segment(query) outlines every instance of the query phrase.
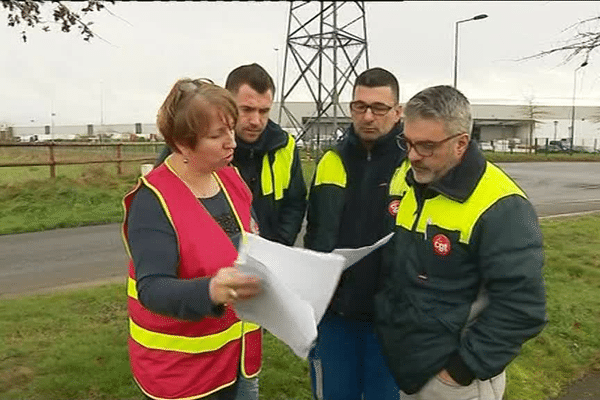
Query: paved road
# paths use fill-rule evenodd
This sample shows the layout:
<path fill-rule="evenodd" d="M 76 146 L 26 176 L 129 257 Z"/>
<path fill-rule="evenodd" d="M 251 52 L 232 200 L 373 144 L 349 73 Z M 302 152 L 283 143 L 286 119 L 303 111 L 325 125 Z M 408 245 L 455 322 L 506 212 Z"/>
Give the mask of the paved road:
<path fill-rule="evenodd" d="M 502 168 L 524 189 L 534 205 L 540 217 L 561 214 L 596 210 L 600 210 L 600 162 L 539 162 L 537 163 L 511 163 L 497 164 Z"/>
<path fill-rule="evenodd" d="M 119 224 L 93 226 L 0 236 L 0 297 L 48 290 L 58 287 L 65 287 L 97 283 L 106 280 L 125 280 L 127 259 L 121 237 Z"/>
<path fill-rule="evenodd" d="M 91 284 L 107 281 L 124 281 L 126 274 L 126 256 L 121 237 L 119 224 L 106 225 L 0 236 L 0 298 L 23 294 Z M 512 163 L 499 165 L 519 183 L 529 196 L 541 217 L 553 215 L 594 210 L 600 210 L 600 163 Z M 296 243 L 301 243 L 302 232 Z"/>

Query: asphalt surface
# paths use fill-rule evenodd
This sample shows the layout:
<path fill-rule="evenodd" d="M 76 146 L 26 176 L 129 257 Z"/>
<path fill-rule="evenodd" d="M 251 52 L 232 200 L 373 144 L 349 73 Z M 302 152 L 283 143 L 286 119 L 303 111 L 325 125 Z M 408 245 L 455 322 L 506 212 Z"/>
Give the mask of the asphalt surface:
<path fill-rule="evenodd" d="M 516 181 L 524 190 L 534 205 L 540 217 L 562 214 L 600 210 L 600 162 L 539 162 L 537 163 L 506 163 L 498 165 Z"/>
<path fill-rule="evenodd" d="M 0 235 L 0 299 L 94 285 L 109 282 L 121 282 L 125 284 L 127 272 L 127 257 L 122 240 L 120 223 L 11 235 Z M 580 162 L 541 162 L 537 163 L 513 163 L 499 164 L 526 192 L 541 218 L 550 218 L 560 215 L 567 215 L 600 210 L 600 163 Z M 557 400 L 600 399 L 600 374 L 596 371 L 573 385 L 565 395 Z M 301 245 L 303 235 L 302 231 L 295 245 Z"/>
<path fill-rule="evenodd" d="M 111 224 L 11 235 L 0 235 L 0 298 L 96 284 L 102 282 L 125 281 L 127 266 L 127 258 L 122 240 L 120 224 Z M 538 163 L 513 163 L 499 164 L 526 192 L 541 218 L 559 215 L 600 210 L 600 163 L 580 162 L 576 163 L 556 162 L 540 162 Z M 301 246 L 304 228 L 297 240 L 296 245 Z"/>
<path fill-rule="evenodd" d="M 121 237 L 120 224 L 109 224 L 65 229 L 0 236 L 0 298 L 12 296 L 94 284 L 110 281 L 125 281 L 127 270 L 127 258 Z"/>

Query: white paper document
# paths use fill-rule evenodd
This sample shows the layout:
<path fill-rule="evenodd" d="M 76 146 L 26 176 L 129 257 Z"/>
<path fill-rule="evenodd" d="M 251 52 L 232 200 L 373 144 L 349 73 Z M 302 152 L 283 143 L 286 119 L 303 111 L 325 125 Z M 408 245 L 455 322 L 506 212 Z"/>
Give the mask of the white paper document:
<path fill-rule="evenodd" d="M 387 243 L 393 235 L 393 233 L 388 234 L 388 235 L 371 245 L 360 248 L 354 249 L 334 249 L 332 253 L 338 254 L 344 256 L 346 260 L 344 269 L 348 268 L 370 253 L 371 252 Z"/>
<path fill-rule="evenodd" d="M 370 246 L 357 249 L 337 249 L 330 253 L 325 253 L 294 247 L 290 247 L 269 241 L 253 234 L 247 234 L 240 250 L 236 265 L 242 273 L 255 274 L 261 278 L 262 292 L 254 298 L 237 302 L 234 307 L 240 319 L 259 324 L 288 345 L 299 357 L 306 358 L 317 335 L 317 326 L 326 310 L 343 271 L 369 253 L 389 240 L 392 234 Z"/>

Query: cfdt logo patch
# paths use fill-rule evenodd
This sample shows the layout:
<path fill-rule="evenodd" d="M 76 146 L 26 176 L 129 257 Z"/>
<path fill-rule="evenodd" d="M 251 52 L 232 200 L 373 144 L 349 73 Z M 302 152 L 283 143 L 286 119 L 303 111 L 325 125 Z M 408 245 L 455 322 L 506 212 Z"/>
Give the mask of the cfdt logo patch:
<path fill-rule="evenodd" d="M 450 254 L 451 250 L 451 243 L 449 239 L 445 235 L 441 234 L 437 234 L 432 238 L 433 248 L 435 253 L 441 256 L 446 256 Z"/>
<path fill-rule="evenodd" d="M 397 215 L 399 207 L 400 201 L 398 200 L 394 200 L 390 202 L 388 206 L 388 211 L 390 215 L 394 217 Z"/>

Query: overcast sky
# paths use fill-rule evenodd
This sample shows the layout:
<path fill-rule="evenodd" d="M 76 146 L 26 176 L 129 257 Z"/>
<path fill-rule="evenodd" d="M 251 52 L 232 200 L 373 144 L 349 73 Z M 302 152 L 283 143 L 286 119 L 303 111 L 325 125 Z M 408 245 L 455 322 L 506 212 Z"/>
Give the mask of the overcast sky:
<path fill-rule="evenodd" d="M 173 83 L 180 77 L 209 77 L 222 86 L 229 71 L 238 65 L 257 62 L 265 67 L 275 78 L 282 69 L 289 11 L 288 2 L 117 2 L 108 6 L 114 15 L 104 12 L 90 16 L 94 32 L 99 36 L 86 43 L 77 33 L 45 32 L 29 29 L 27 43 L 21 41 L 19 28 L 9 28 L 3 21 L 0 31 L 3 58 L 0 64 L 0 121 L 18 126 L 50 124 L 52 110 L 55 114 L 55 125 L 98 123 L 112 124 L 155 121 L 156 112 Z M 369 58 L 370 67 L 380 66 L 394 72 L 401 86 L 401 101 L 405 101 L 422 88 L 439 84 L 452 84 L 455 22 L 482 13 L 490 15 L 487 19 L 460 24 L 458 87 L 473 103 L 491 101 L 525 103 L 528 97 L 540 104 L 572 104 L 575 72 L 583 58 L 564 64 L 562 55 L 527 61 L 516 60 L 561 44 L 573 34 L 565 29 L 581 20 L 600 15 L 600 2 L 585 1 L 405 1 L 401 2 L 365 2 Z M 577 105 L 600 105 L 600 58 L 599 53 L 577 72 Z M 1 9 L 0 17 L 6 21 L 6 11 Z"/>

